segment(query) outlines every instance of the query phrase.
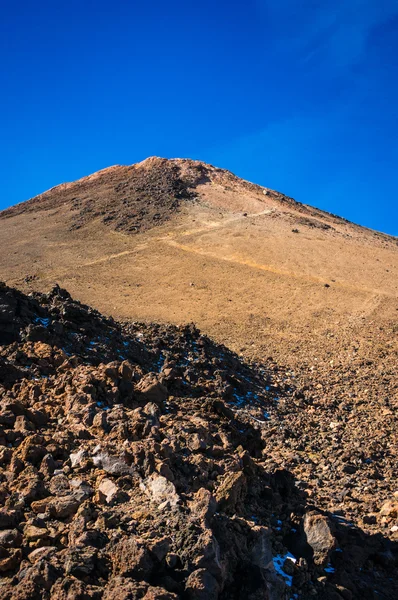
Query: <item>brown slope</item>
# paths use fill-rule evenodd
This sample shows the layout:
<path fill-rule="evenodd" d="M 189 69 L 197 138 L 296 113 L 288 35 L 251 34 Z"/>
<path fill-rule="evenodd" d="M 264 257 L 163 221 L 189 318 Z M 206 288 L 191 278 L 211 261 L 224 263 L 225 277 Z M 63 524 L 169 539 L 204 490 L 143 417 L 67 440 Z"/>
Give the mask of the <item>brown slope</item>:
<path fill-rule="evenodd" d="M 340 218 L 301 204 L 281 194 L 244 181 L 226 171 L 192 160 L 151 158 L 130 167 L 114 166 L 75 182 L 59 186 L 35 198 L 0 213 L 0 240 L 9 251 L 0 257 L 0 277 L 11 284 L 27 287 L 25 277 L 29 277 L 34 288 L 46 290 L 56 281 L 67 287 L 78 297 L 93 304 L 106 313 L 128 318 L 177 322 L 193 320 L 210 333 L 240 349 L 245 348 L 258 354 L 271 352 L 290 360 L 307 357 L 309 347 L 328 356 L 328 349 L 323 342 L 326 335 L 348 329 L 350 337 L 363 327 L 363 318 L 394 319 L 397 302 L 397 247 L 395 239 L 352 224 Z"/>
<path fill-rule="evenodd" d="M 69 290 L 75 297 L 109 315 L 124 319 L 183 323 L 194 321 L 202 330 L 245 356 L 263 359 L 270 356 L 290 367 L 289 376 L 282 376 L 281 385 L 299 384 L 306 392 L 305 400 L 297 399 L 281 404 L 275 424 L 277 443 L 270 448 L 270 461 L 291 470 L 307 484 L 320 506 L 341 510 L 351 518 L 376 512 L 398 486 L 391 466 L 397 457 L 396 418 L 398 401 L 397 362 L 398 300 L 398 240 L 361 227 L 235 177 L 230 173 L 195 161 L 152 159 L 131 167 L 114 167 L 79 181 L 59 187 L 0 214 L 0 245 L 10 250 L 0 256 L 0 278 L 27 291 L 33 289 L 46 291 L 56 282 Z M 132 229 L 138 221 L 122 208 L 126 199 L 144 211 L 138 229 Z M 337 459 L 358 468 L 358 473 L 333 472 Z M 360 466 L 370 453 L 374 470 L 364 473 Z M 374 506 L 363 498 L 378 489 Z M 115 218 L 108 220 L 108 211 L 115 211 Z M 138 189 L 130 182 L 140 180 Z M 74 201 L 81 197 L 81 206 Z"/>

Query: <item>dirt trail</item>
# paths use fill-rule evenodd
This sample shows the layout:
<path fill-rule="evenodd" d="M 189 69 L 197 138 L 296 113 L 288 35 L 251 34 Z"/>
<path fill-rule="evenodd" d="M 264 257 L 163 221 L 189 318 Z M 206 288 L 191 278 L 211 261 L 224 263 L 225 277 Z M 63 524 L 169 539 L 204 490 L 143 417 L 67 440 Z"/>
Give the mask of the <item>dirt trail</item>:
<path fill-rule="evenodd" d="M 207 222 L 204 226 L 195 228 L 190 230 L 171 232 L 166 235 L 153 237 L 150 241 L 153 243 L 165 242 L 177 247 L 183 248 L 184 247 L 175 240 L 175 238 L 189 236 L 224 227 L 234 222 L 237 222 L 249 218 L 253 218 L 274 212 L 272 209 L 246 215 L 240 214 L 218 222 L 211 221 Z M 77 269 L 88 267 L 103 263 L 122 257 L 134 254 L 149 247 L 147 242 L 136 246 L 131 250 L 127 250 L 107 255 L 94 260 L 89 261 L 76 265 Z M 72 271 L 63 271 L 57 270 L 56 274 L 65 276 Z M 48 280 L 53 278 L 55 273 L 54 272 L 43 278 Z M 221 259 L 223 257 L 215 257 Z"/>
<path fill-rule="evenodd" d="M 234 215 L 219 221 L 205 221 L 202 226 L 190 229 L 169 231 L 166 235 L 156 236 L 148 238 L 146 242 L 136 245 L 133 249 L 107 255 L 76 265 L 76 269 L 82 269 L 111 261 L 131 255 L 135 255 L 140 252 L 154 246 L 160 242 L 169 246 L 185 252 L 243 266 L 250 268 L 283 276 L 294 279 L 328 286 L 330 281 L 326 278 L 307 274 L 287 269 L 280 268 L 271 264 L 263 264 L 235 253 L 231 255 L 223 255 L 219 252 L 200 248 L 179 242 L 179 238 L 192 237 L 191 243 L 196 235 L 224 228 L 232 224 L 274 213 L 274 209 L 267 209 L 260 212 Z M 354 285 L 339 281 L 332 283 L 334 287 L 371 294 L 371 297 L 365 300 L 361 314 L 350 318 L 359 320 L 362 314 L 369 314 L 380 304 L 380 296 L 393 298 L 395 296 L 384 291 L 359 285 Z M 48 281 L 58 277 L 67 277 L 73 273 L 71 269 L 57 270 L 52 271 L 42 278 Z"/>
<path fill-rule="evenodd" d="M 268 209 L 263 211 L 250 214 L 245 213 L 232 216 L 233 217 L 226 218 L 220 221 L 208 221 L 203 227 L 199 227 L 189 230 L 178 232 L 176 236 L 188 236 L 197 234 L 225 227 L 230 224 L 252 218 L 274 213 L 275 211 L 272 209 Z M 176 234 L 172 234 L 166 237 L 175 237 Z"/>
<path fill-rule="evenodd" d="M 256 263 L 255 261 L 234 255 L 232 256 L 221 256 L 213 252 L 182 244 L 173 239 L 168 239 L 167 243 L 172 246 L 181 250 L 192 253 L 242 265 L 255 269 L 302 280 L 329 285 L 328 279 L 298 273 L 278 268 L 271 265 L 267 265 Z M 340 282 L 334 282 L 334 287 L 344 288 L 349 290 L 358 291 L 374 294 L 377 293 L 385 296 L 394 297 L 393 295 L 390 295 L 385 292 L 362 286 L 356 286 Z"/>

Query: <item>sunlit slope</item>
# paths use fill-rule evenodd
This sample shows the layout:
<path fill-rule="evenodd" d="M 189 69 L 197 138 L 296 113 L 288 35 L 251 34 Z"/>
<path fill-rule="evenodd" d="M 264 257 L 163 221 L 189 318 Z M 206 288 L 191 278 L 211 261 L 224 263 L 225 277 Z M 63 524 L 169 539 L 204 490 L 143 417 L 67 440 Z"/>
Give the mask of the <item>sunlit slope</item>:
<path fill-rule="evenodd" d="M 398 247 L 395 239 L 357 226 L 339 218 L 295 202 L 279 193 L 242 181 L 229 173 L 194 161 L 153 159 L 131 167 L 113 167 L 75 183 L 60 186 L 33 200 L 0 214 L 0 239 L 6 251 L 0 256 L 0 279 L 22 288 L 46 290 L 56 281 L 78 298 L 109 314 L 128 319 L 165 321 L 177 323 L 193 321 L 201 328 L 237 349 L 254 355 L 275 354 L 289 360 L 304 359 L 310 354 L 324 356 L 341 352 L 341 336 L 365 335 L 366 322 L 392 323 L 397 317 L 398 274 Z"/>

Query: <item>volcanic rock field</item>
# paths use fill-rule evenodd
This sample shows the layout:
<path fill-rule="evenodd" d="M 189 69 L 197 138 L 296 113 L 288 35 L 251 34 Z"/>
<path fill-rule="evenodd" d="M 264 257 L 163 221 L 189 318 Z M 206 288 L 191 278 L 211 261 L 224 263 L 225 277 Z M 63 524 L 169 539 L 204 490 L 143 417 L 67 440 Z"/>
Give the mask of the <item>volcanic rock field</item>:
<path fill-rule="evenodd" d="M 272 466 L 279 446 L 286 444 L 300 462 L 299 445 L 303 446 L 314 401 L 308 403 L 305 391 L 282 384 L 290 375 L 272 364 L 249 364 L 200 333 L 193 325 L 180 328 L 136 323 L 120 324 L 73 300 L 66 291 L 56 286 L 50 293 L 26 296 L 4 285 L 0 289 L 1 382 L 0 561 L 2 600 L 92 598 L 116 599 L 229 598 L 394 598 L 396 591 L 397 544 L 378 533 L 365 533 L 342 515 L 323 509 L 290 470 Z M 361 454 L 352 444 L 349 456 L 336 457 L 335 474 L 324 474 L 323 491 L 333 494 L 333 478 L 360 472 L 362 477 L 374 482 L 372 469 L 377 469 L 377 448 Z M 397 514 L 398 498 L 393 496 L 369 522 L 392 525 Z M 286 403 L 301 415 L 286 428 Z"/>

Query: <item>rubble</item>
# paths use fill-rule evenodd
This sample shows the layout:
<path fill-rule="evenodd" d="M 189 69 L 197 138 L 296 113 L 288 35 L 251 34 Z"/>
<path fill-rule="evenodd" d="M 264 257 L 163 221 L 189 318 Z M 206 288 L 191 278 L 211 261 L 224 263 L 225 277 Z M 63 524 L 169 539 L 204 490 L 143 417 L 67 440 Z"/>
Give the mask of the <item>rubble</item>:
<path fill-rule="evenodd" d="M 119 324 L 80 304 L 57 286 L 50 294 L 27 296 L 0 284 L 0 600 L 105 600 L 240 599 L 257 600 L 367 598 L 396 599 L 397 544 L 394 540 L 396 519 L 395 490 L 389 489 L 379 507 L 366 507 L 374 533 L 362 529 L 337 507 L 326 483 L 343 478 L 353 501 L 353 482 L 364 472 L 375 475 L 363 449 L 354 445 L 336 458 L 335 468 L 325 471 L 327 453 L 320 440 L 334 435 L 345 422 L 324 411 L 297 386 L 281 386 L 281 367 L 246 363 L 224 347 L 217 345 L 191 325 L 182 328 L 133 323 Z M 388 470 L 388 458 L 376 446 L 371 453 L 380 473 Z M 310 489 L 312 472 L 307 465 L 317 466 L 317 485 Z M 319 435 L 306 442 L 309 426 Z M 318 503 L 317 489 L 330 497 Z"/>

